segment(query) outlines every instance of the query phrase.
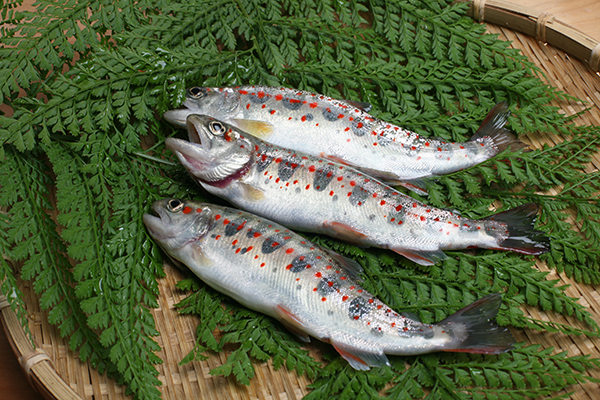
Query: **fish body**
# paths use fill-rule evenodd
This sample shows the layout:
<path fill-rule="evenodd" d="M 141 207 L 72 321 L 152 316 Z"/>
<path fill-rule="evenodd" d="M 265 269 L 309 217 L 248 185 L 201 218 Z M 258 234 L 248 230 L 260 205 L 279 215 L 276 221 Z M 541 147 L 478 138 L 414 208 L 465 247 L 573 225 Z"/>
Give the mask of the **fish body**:
<path fill-rule="evenodd" d="M 548 244 L 542 233 L 533 229 L 534 217 L 538 207 L 531 204 L 499 214 L 485 220 L 473 220 L 462 217 L 457 213 L 428 206 L 353 168 L 325 159 L 278 147 L 246 134 L 235 127 L 207 116 L 189 115 L 188 120 L 188 132 L 194 143 L 172 138 L 167 139 L 166 146 L 174 152 L 193 178 L 209 192 L 226 199 L 237 207 L 276 221 L 294 230 L 322 233 L 361 245 L 390 249 L 420 264 L 430 265 L 445 257 L 443 250 L 449 249 L 482 248 L 512 250 L 529 254 L 538 254 L 547 250 Z"/>
<path fill-rule="evenodd" d="M 453 351 L 495 354 L 509 350 L 514 342 L 510 332 L 490 321 L 496 314 L 501 302 L 500 295 L 491 295 L 483 298 L 437 324 L 425 324 L 399 314 L 361 287 L 359 278 L 360 266 L 353 261 L 316 245 L 276 223 L 235 209 L 190 201 L 169 199 L 156 202 L 153 206 L 154 215 L 145 214 L 143 220 L 150 234 L 170 257 L 184 264 L 208 285 L 231 297 L 243 305 L 277 319 L 304 340 L 309 341 L 308 335 L 332 344 L 354 368 L 361 369 L 389 364 L 385 354 L 408 355 L 440 351 Z"/>
<path fill-rule="evenodd" d="M 184 105 L 187 109 L 167 111 L 163 117 L 169 121 L 184 128 L 186 116 L 191 113 L 207 115 L 233 125 L 272 144 L 351 165 L 387 182 L 400 183 L 445 174 L 473 166 L 492 157 L 509 145 L 515 150 L 525 146 L 503 127 L 509 114 L 506 104 L 501 102 L 492 110 L 477 133 L 466 143 L 451 143 L 424 137 L 410 131 L 378 119 L 366 112 L 371 107 L 361 103 L 344 100 L 337 100 L 326 96 L 293 89 L 262 86 L 242 86 L 237 88 L 194 87 L 187 90 Z"/>

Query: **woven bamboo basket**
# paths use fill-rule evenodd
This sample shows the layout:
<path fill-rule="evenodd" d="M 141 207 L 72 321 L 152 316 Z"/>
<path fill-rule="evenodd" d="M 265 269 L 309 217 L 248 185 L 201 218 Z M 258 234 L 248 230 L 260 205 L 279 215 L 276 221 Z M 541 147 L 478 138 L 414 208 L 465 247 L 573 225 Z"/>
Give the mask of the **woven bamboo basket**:
<path fill-rule="evenodd" d="M 471 8 L 471 14 L 476 21 L 492 23 L 487 26 L 489 32 L 499 34 L 501 39 L 512 42 L 512 47 L 519 49 L 543 71 L 549 84 L 589 104 L 564 101 L 554 103 L 567 115 L 572 115 L 593 106 L 575 120 L 578 124 L 600 125 L 600 45 L 595 40 L 549 15 L 506 2 L 496 1 L 475 1 Z M 179 366 L 179 361 L 194 347 L 197 318 L 179 315 L 172 306 L 186 296 L 175 288 L 175 283 L 183 278 L 177 269 L 165 264 L 166 277 L 159 282 L 159 307 L 152 310 L 160 335 L 157 339 L 162 348 L 158 354 L 165 362 L 158 366 L 164 399 L 299 399 L 308 393 L 309 379 L 282 368 L 276 371 L 270 362 L 255 365 L 256 375 L 249 386 L 237 384 L 234 378 L 212 377 L 209 370 L 224 363 L 227 354 L 212 354 L 208 360 Z M 0 296 L 0 314 L 11 345 L 29 381 L 47 399 L 125 399 L 124 389 L 105 376 L 100 374 L 87 363 L 80 362 L 77 353 L 70 350 L 67 341 L 60 337 L 58 330 L 47 322 L 47 313 L 40 309 L 38 300 L 30 282 L 19 281 L 20 288 L 26 297 L 29 326 L 36 344 L 34 349 L 4 297 Z M 570 356 L 585 354 L 600 358 L 600 339 L 530 331 L 513 331 L 517 340 L 541 344 L 546 347 L 554 346 L 557 351 L 568 351 Z M 548 279 L 559 279 L 565 284 L 571 284 L 566 294 L 578 298 L 600 320 L 600 298 L 599 287 L 577 283 L 551 270 Z M 600 386 L 594 383 L 569 387 L 572 400 L 600 400 Z M 527 308 L 526 312 L 535 318 L 565 323 L 576 323 L 571 318 L 542 312 L 536 308 Z M 534 132 L 527 138 L 532 148 L 539 148 L 545 143 L 554 145 L 554 138 L 541 132 Z M 321 358 L 319 343 L 306 346 L 317 359 Z M 589 167 L 590 172 L 600 169 L 600 156 L 596 155 Z M 590 374 L 600 380 L 600 371 L 592 370 Z M 538 269 L 548 271 L 547 266 L 538 261 Z"/>

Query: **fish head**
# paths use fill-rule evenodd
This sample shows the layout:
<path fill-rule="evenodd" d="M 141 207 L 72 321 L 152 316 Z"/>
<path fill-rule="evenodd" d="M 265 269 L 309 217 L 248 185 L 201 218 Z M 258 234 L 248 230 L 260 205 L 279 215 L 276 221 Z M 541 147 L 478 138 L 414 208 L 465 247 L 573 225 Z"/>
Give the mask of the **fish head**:
<path fill-rule="evenodd" d="M 214 222 L 213 212 L 209 204 L 200 203 L 177 199 L 164 199 L 153 203 L 151 213 L 144 214 L 143 221 L 150 235 L 169 256 L 185 263 L 185 253 L 189 252 L 190 247 L 200 248 L 202 240 L 210 230 Z"/>
<path fill-rule="evenodd" d="M 170 110 L 164 113 L 164 118 L 171 123 L 182 128 L 186 126 L 186 117 L 192 113 L 208 115 L 221 120 L 225 120 L 233 117 L 239 113 L 241 107 L 240 92 L 231 88 L 207 87 L 191 87 L 186 90 L 186 98 L 183 103 L 184 109 Z"/>
<path fill-rule="evenodd" d="M 166 147 L 175 153 L 181 163 L 193 178 L 213 186 L 224 187 L 232 181 L 242 177 L 249 169 L 253 155 L 251 142 L 235 127 L 226 123 L 205 115 L 190 114 L 187 118 L 187 128 L 191 142 L 173 138 L 166 139 Z"/>

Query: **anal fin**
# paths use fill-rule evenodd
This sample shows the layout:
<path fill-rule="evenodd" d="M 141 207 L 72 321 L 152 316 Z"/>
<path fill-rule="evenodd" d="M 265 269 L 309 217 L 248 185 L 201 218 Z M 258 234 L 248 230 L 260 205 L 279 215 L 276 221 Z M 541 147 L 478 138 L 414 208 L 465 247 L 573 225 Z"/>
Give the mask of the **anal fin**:
<path fill-rule="evenodd" d="M 279 316 L 279 321 L 292 333 L 300 340 L 306 343 L 310 342 L 310 338 L 304 331 L 304 326 L 300 319 L 293 314 L 290 310 L 285 307 L 281 305 L 277 305 L 276 310 Z"/>
<path fill-rule="evenodd" d="M 401 255 L 418 264 L 421 265 L 427 266 L 436 264 L 439 261 L 443 260 L 448 257 L 443 251 L 439 250 L 428 251 L 390 248 L 394 252 Z"/>
<path fill-rule="evenodd" d="M 348 362 L 354 369 L 361 370 L 368 370 L 372 367 L 380 367 L 386 365 L 390 365 L 387 356 L 382 352 L 377 352 L 375 351 L 371 352 L 364 350 L 355 348 L 349 345 L 336 342 L 332 340 L 331 343 L 341 356 L 348 361 Z"/>

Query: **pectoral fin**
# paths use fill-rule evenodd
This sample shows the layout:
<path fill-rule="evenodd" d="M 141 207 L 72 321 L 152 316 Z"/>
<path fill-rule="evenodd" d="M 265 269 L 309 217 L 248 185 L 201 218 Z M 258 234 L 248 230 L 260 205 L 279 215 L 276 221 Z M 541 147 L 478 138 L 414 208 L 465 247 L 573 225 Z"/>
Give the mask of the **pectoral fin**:
<path fill-rule="evenodd" d="M 386 365 L 390 365 L 386 355 L 382 351 L 377 352 L 375 351 L 371 352 L 364 350 L 355 348 L 350 345 L 339 343 L 332 340 L 331 343 L 341 356 L 348 361 L 349 365 L 358 370 L 368 370 L 372 367 L 378 367 Z"/>
<path fill-rule="evenodd" d="M 357 229 L 350 226 L 346 224 L 334 221 L 330 222 L 326 220 L 323 224 L 323 226 L 329 235 L 340 239 L 348 241 L 352 243 L 360 245 L 364 245 L 364 243 L 368 237 L 367 235 L 361 232 Z"/>
<path fill-rule="evenodd" d="M 447 257 L 444 252 L 440 250 L 428 251 L 424 251 L 404 249 L 390 248 L 393 251 L 401 255 L 418 264 L 427 266 L 436 264 L 436 262 L 443 260 Z"/>
<path fill-rule="evenodd" d="M 263 121 L 243 119 L 231 119 L 232 122 L 242 130 L 260 139 L 266 140 L 272 133 L 273 131 L 273 125 L 267 122 Z"/>
<path fill-rule="evenodd" d="M 246 199 L 252 201 L 258 201 L 263 200 L 265 196 L 263 191 L 249 184 L 243 182 L 239 182 L 240 187 L 242 191 L 242 196 Z"/>
<path fill-rule="evenodd" d="M 356 280 L 361 281 L 360 275 L 362 274 L 363 270 L 362 266 L 354 260 L 344 256 L 330 249 L 323 248 L 331 257 L 333 259 L 340 263 L 347 275 Z"/>
<path fill-rule="evenodd" d="M 285 307 L 281 305 L 277 305 L 276 310 L 279 316 L 279 321 L 292 333 L 300 340 L 307 343 L 310 342 L 310 338 L 304 331 L 304 325 L 299 318 L 294 315 L 290 310 Z"/>

